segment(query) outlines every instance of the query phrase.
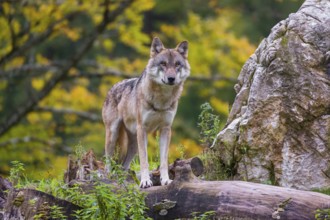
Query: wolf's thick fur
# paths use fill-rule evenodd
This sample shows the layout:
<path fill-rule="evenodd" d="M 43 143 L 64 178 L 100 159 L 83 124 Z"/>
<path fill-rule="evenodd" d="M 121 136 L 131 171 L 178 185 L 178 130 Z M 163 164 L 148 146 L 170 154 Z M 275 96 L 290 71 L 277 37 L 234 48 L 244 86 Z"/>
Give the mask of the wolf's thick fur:
<path fill-rule="evenodd" d="M 120 146 L 119 157 L 125 169 L 128 169 L 133 158 L 137 152 L 139 153 L 141 174 L 141 180 L 140 187 L 145 188 L 153 186 L 149 176 L 149 168 L 147 152 L 147 133 L 160 130 L 160 165 L 161 185 L 168 185 L 171 181 L 168 175 L 168 151 L 171 135 L 171 126 L 177 110 L 178 102 L 183 89 L 183 84 L 190 73 L 190 66 L 187 60 L 188 48 L 188 41 L 181 42 L 175 49 L 166 49 L 158 38 L 154 38 L 151 46 L 150 59 L 146 68 L 140 77 L 131 79 L 124 80 L 114 85 L 109 91 L 103 106 L 102 115 L 106 130 L 105 147 L 105 152 L 107 157 L 113 156 L 117 142 Z"/>

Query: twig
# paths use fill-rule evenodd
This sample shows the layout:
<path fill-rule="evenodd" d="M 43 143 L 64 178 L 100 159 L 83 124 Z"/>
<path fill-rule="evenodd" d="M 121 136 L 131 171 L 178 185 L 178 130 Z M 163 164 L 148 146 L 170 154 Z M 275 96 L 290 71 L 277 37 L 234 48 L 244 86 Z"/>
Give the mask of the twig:
<path fill-rule="evenodd" d="M 4 147 L 8 145 L 15 145 L 21 143 L 38 142 L 47 145 L 51 146 L 55 146 L 56 144 L 56 142 L 54 141 L 41 139 L 36 137 L 30 136 L 24 136 L 26 137 L 22 137 L 12 138 L 6 141 L 0 143 L 0 147 Z"/>
<path fill-rule="evenodd" d="M 39 106 L 35 108 L 34 107 L 34 111 L 39 112 L 49 112 L 61 114 L 70 114 L 77 115 L 78 117 L 92 121 L 99 122 L 101 121 L 101 119 L 100 115 L 93 113 L 81 111 L 74 110 L 72 109 L 56 108 L 44 106 Z"/>
<path fill-rule="evenodd" d="M 38 76 L 42 74 L 47 71 L 51 71 L 54 72 L 60 69 L 62 67 L 58 64 L 54 64 L 56 63 L 47 65 L 37 64 L 26 64 L 19 67 L 13 68 L 6 71 L 0 70 L 0 79 L 6 79 L 13 78 L 22 77 L 26 76 L 26 72 L 32 72 L 28 74 L 29 77 L 33 77 Z"/>

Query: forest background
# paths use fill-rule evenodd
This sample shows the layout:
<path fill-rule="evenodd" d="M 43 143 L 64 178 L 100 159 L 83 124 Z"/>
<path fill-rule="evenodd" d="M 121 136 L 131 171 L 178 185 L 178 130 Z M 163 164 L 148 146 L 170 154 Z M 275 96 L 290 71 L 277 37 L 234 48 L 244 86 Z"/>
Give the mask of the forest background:
<path fill-rule="evenodd" d="M 101 109 L 107 92 L 113 84 L 125 78 L 138 76 L 144 69 L 149 58 L 150 43 L 154 36 L 160 37 L 166 47 L 174 47 L 183 40 L 189 40 L 189 60 L 192 70 L 190 79 L 187 80 L 174 123 L 170 152 L 170 162 L 181 156 L 190 157 L 201 153 L 205 147 L 200 142 L 200 129 L 197 125 L 202 103 L 208 102 L 214 109 L 213 113 L 220 116 L 221 127 L 225 124 L 231 105 L 235 97 L 234 85 L 241 68 L 263 38 L 269 34 L 271 27 L 299 8 L 303 1 L 299 0 L 169 0 L 124 0 L 120 1 L 54 0 L 18 0 L 16 1 L 0 1 L 0 175 L 8 175 L 12 161 L 17 160 L 25 163 L 27 176 L 34 179 L 60 177 L 67 165 L 68 155 L 74 151 L 77 144 L 92 149 L 101 157 L 104 151 L 104 128 L 101 118 Z M 157 134 L 149 136 L 149 158 L 154 161 L 158 160 Z"/>

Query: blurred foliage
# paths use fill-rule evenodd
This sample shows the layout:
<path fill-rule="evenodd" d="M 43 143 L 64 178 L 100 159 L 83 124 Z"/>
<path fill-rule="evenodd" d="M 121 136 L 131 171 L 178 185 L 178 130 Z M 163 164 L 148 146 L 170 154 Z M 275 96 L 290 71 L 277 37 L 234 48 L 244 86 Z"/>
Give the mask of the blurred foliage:
<path fill-rule="evenodd" d="M 212 145 L 214 141 L 215 141 L 216 137 L 219 132 L 221 128 L 221 123 L 219 117 L 219 116 L 213 114 L 213 109 L 210 105 L 209 103 L 205 103 L 201 105 L 201 112 L 199 116 L 199 121 L 198 126 L 200 129 L 200 140 L 201 144 L 207 147 L 213 146 Z"/>
<path fill-rule="evenodd" d="M 18 160 L 23 162 L 29 176 L 35 178 L 42 176 L 56 177 L 65 169 L 67 154 L 72 152 L 72 146 L 81 143 L 97 152 L 99 156 L 103 155 L 104 137 L 104 128 L 100 118 L 102 105 L 108 89 L 115 83 L 128 76 L 136 76 L 143 71 L 149 56 L 150 42 L 154 36 L 159 36 L 167 47 L 173 47 L 182 40 L 189 40 L 189 59 L 192 69 L 192 76 L 201 76 L 210 80 L 187 81 L 173 127 L 170 155 L 170 162 L 183 155 L 190 157 L 202 152 L 198 142 L 199 134 L 197 126 L 201 103 L 209 102 L 220 117 L 220 123 L 224 124 L 235 95 L 233 86 L 243 64 L 254 51 L 259 41 L 269 33 L 271 27 L 278 21 L 287 17 L 288 13 L 296 11 L 303 0 L 256 0 L 250 1 L 230 0 L 184 0 L 172 1 L 150 0 L 134 0 L 102 29 L 106 9 L 111 13 L 117 10 L 125 0 L 119 1 L 92 1 L 70 0 L 20 1 L 0 1 L 0 126 L 4 126 L 14 116 L 23 110 L 26 103 L 37 100 L 33 108 L 28 108 L 19 121 L 0 137 L 0 174 L 9 175 L 10 161 Z M 149 152 L 152 160 L 157 160 L 157 133 L 150 136 Z M 90 46 L 84 51 L 84 45 L 92 36 L 97 36 Z M 56 83 L 51 84 L 53 78 L 63 73 Z M 211 80 L 219 76 L 225 80 Z M 44 98 L 37 99 L 45 92 Z M 82 57 L 77 56 L 81 51 Z"/>

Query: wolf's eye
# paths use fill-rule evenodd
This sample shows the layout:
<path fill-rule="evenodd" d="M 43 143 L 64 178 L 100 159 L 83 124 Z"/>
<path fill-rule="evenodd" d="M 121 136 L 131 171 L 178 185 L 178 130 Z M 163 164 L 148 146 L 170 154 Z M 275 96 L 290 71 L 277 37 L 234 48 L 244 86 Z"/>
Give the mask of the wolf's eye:
<path fill-rule="evenodd" d="M 160 62 L 160 65 L 164 67 L 166 67 L 167 63 L 165 61 L 161 61 L 163 62 Z"/>
<path fill-rule="evenodd" d="M 181 63 L 180 62 L 176 62 L 175 65 L 177 67 L 181 66 Z"/>

